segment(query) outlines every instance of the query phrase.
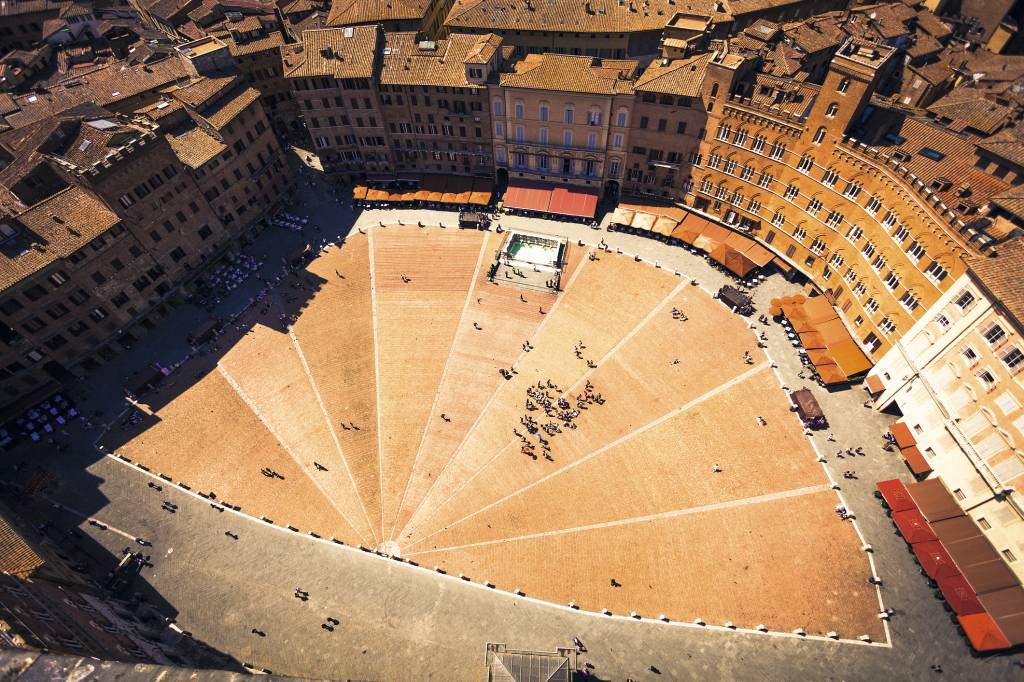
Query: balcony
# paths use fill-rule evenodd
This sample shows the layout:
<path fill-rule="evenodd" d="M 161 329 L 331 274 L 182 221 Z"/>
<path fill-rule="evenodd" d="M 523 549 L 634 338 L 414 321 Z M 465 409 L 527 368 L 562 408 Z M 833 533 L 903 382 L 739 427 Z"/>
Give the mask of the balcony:
<path fill-rule="evenodd" d="M 603 153 L 606 148 L 599 145 L 593 147 L 582 145 L 568 145 L 551 142 L 544 142 L 528 140 L 517 140 L 510 138 L 506 138 L 506 145 L 510 146 L 515 145 L 545 149 L 553 149 L 569 151 L 576 151 L 594 153 Z"/>

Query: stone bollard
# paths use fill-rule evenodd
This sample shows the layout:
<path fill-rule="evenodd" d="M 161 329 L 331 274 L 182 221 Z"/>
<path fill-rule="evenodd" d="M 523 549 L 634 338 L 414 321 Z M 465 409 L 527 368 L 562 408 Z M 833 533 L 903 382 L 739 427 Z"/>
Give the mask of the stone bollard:
<path fill-rule="evenodd" d="M 660 614 L 659 616 L 659 620 L 665 622 L 670 622 L 670 620 L 668 616 L 664 614 Z"/>
<path fill-rule="evenodd" d="M 576 610 L 580 609 L 579 608 L 575 601 L 570 601 L 568 604 L 569 608 Z"/>
<path fill-rule="evenodd" d="M 839 639 L 839 636 L 837 632 L 833 631 L 829 631 L 826 635 L 828 638 L 833 639 Z"/>
<path fill-rule="evenodd" d="M 436 566 L 434 566 L 434 571 L 441 574 L 447 574 L 446 570 L 440 567 Z"/>
<path fill-rule="evenodd" d="M 612 615 L 612 613 L 609 609 L 605 608 L 602 608 L 601 612 L 603 615 L 610 616 Z"/>
<path fill-rule="evenodd" d="M 792 633 L 799 636 L 803 637 L 807 634 L 805 630 L 802 628 L 798 628 L 794 630 L 793 629 Z"/>
<path fill-rule="evenodd" d="M 630 617 L 634 619 L 640 620 L 641 616 L 636 612 L 635 611 L 631 611 L 630 613 Z"/>
<path fill-rule="evenodd" d="M 706 622 L 702 619 L 698 617 L 694 620 L 694 624 L 700 626 L 705 626 Z"/>
<path fill-rule="evenodd" d="M 768 632 L 768 628 L 763 624 L 759 624 L 756 629 L 760 632 L 762 633 L 766 633 Z"/>
<path fill-rule="evenodd" d="M 735 630 L 736 628 L 732 621 L 727 621 L 724 625 L 725 628 Z"/>

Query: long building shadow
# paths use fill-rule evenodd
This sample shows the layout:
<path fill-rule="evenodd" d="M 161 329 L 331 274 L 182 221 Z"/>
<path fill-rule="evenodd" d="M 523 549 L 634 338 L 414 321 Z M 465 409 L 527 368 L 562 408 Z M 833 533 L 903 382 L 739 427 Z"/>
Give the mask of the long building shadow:
<path fill-rule="evenodd" d="M 85 655 L 101 659 L 245 671 L 241 662 L 171 626 L 179 614 L 176 606 L 165 599 L 148 577 L 155 560 L 146 538 L 125 537 L 101 543 L 82 530 L 90 524 L 106 532 L 103 522 L 119 523 L 104 513 L 111 501 L 102 488 L 111 482 L 97 472 L 102 458 L 160 422 L 160 412 L 216 369 L 219 361 L 258 325 L 286 335 L 291 321 L 299 317 L 326 281 L 306 269 L 324 243 L 341 244 L 355 223 L 355 214 L 350 222 L 331 218 L 331 232 L 319 226 L 294 233 L 272 227 L 245 250 L 265 264 L 218 306 L 201 307 L 194 302 L 178 301 L 138 345 L 63 392 L 77 408 L 77 416 L 34 440 L 23 438 L 8 448 L 0 462 L 0 543 L 6 548 L 0 561 L 0 579 L 11 582 L 0 584 L 0 620 L 13 621 L 25 636 L 7 643 L 74 655 Z M 130 624 L 137 646 L 118 641 L 102 625 L 121 617 Z M 127 553 L 139 554 L 135 574 L 114 585 L 109 578 Z M 16 562 L 30 556 L 43 557 L 25 567 Z M 26 547 L 25 552 L 10 551 L 11 543 Z M 151 642 L 156 655 L 138 642 Z M 123 623 L 112 623 L 108 629 L 117 630 Z"/>

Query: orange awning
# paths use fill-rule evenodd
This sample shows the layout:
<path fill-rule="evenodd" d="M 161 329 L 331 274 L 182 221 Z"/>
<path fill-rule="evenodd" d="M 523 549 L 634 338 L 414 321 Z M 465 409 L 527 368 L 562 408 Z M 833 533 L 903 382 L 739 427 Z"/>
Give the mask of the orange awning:
<path fill-rule="evenodd" d="M 958 620 L 973 648 L 977 651 L 994 651 L 1009 648 L 1011 644 L 993 619 L 987 612 L 958 616 Z"/>
<path fill-rule="evenodd" d="M 803 304 L 804 310 L 810 320 L 816 324 L 824 323 L 829 321 L 838 319 L 839 315 L 828 301 L 822 296 L 817 296 L 809 299 Z"/>
<path fill-rule="evenodd" d="M 834 344 L 829 344 L 830 351 L 843 372 L 849 376 L 856 376 L 870 369 L 872 366 L 871 362 L 863 352 L 857 343 L 852 338 L 847 335 L 847 340 Z"/>
<path fill-rule="evenodd" d="M 364 185 L 356 185 L 353 189 L 353 200 L 363 200 L 367 197 L 368 188 Z"/>
<path fill-rule="evenodd" d="M 681 223 L 673 231 L 672 236 L 688 244 L 692 245 L 702 232 L 708 221 L 693 213 L 688 213 L 683 219 Z"/>
<path fill-rule="evenodd" d="M 750 239 L 736 232 L 730 232 L 727 236 L 724 242 L 727 245 L 740 252 L 742 252 L 749 248 L 752 243 Z"/>
<path fill-rule="evenodd" d="M 901 453 L 908 466 L 914 474 L 920 475 L 930 473 L 933 469 L 916 446 L 909 446 L 909 447 L 901 449 Z"/>
<path fill-rule="evenodd" d="M 827 345 L 830 347 L 836 346 L 850 339 L 850 335 L 843 324 L 837 317 L 824 321 L 817 321 L 812 312 L 808 312 L 808 320 L 815 325 L 818 332 L 821 333 Z M 807 311 L 807 303 L 803 308 Z"/>
<path fill-rule="evenodd" d="M 774 255 L 771 251 L 752 241 L 750 248 L 744 251 L 744 255 L 759 267 L 763 267 L 770 263 L 774 259 Z"/>
<path fill-rule="evenodd" d="M 846 382 L 849 378 L 835 365 L 824 365 L 815 367 L 822 381 L 826 385 L 832 385 Z"/>
<path fill-rule="evenodd" d="M 815 331 L 809 331 L 811 332 L 799 333 L 800 339 L 804 347 L 808 349 L 823 349 L 827 347 L 821 334 Z"/>
<path fill-rule="evenodd" d="M 694 240 L 693 245 L 698 248 L 708 253 L 714 250 L 720 244 L 724 242 L 729 233 L 727 229 L 718 225 L 709 222 L 705 226 L 699 236 Z"/>
<path fill-rule="evenodd" d="M 829 352 L 824 349 L 813 349 L 807 351 L 808 358 L 812 364 L 817 365 L 835 364 L 834 360 Z"/>
<path fill-rule="evenodd" d="M 726 260 L 725 264 L 726 268 L 735 274 L 739 277 L 745 277 L 751 272 L 757 268 L 757 265 L 743 253 L 734 250 L 726 255 Z"/>
<path fill-rule="evenodd" d="M 873 395 L 883 392 L 885 389 L 881 379 L 876 375 L 868 375 L 865 380 L 865 384 L 869 392 Z"/>
<path fill-rule="evenodd" d="M 913 436 L 908 426 L 904 423 L 898 421 L 891 425 L 889 430 L 895 439 L 897 446 L 902 449 L 916 445 L 916 441 Z"/>

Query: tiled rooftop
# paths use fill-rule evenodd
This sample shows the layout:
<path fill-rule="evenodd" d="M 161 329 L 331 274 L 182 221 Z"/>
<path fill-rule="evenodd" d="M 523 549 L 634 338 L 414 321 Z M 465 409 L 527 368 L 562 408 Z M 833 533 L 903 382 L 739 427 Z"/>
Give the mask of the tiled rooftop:
<path fill-rule="evenodd" d="M 68 256 L 117 224 L 120 220 L 105 204 L 92 194 L 76 186 L 71 186 L 44 200 L 17 216 L 17 220 L 32 232 L 31 243 L 25 243 L 30 235 L 24 234 L 19 238 L 24 244 L 25 250 L 12 254 L 0 249 L 0 291 L 7 288 L 56 261 Z"/>
<path fill-rule="evenodd" d="M 307 30 L 302 33 L 302 42 L 297 45 L 288 45 L 282 49 L 283 72 L 286 77 L 306 77 L 329 76 L 336 78 L 370 78 L 373 74 L 377 50 L 381 39 L 380 29 L 376 26 L 359 26 L 347 28 L 334 28 Z"/>
<path fill-rule="evenodd" d="M 1019 274 L 1024 271 L 1024 240 L 1015 239 L 998 246 L 994 257 L 975 256 L 968 258 L 968 265 L 973 275 L 1016 320 L 1024 320 L 1024 281 Z"/>
<path fill-rule="evenodd" d="M 640 63 L 633 60 L 602 60 L 594 57 L 565 55 L 548 53 L 544 54 L 532 54 L 513 64 L 511 73 L 501 73 L 500 84 L 505 87 L 520 88 L 604 95 L 629 94 L 633 92 L 633 80 Z"/>
<path fill-rule="evenodd" d="M 370 24 L 388 21 L 413 20 L 421 19 L 430 5 L 429 0 L 333 0 L 327 22 L 328 27 L 338 27 Z"/>
<path fill-rule="evenodd" d="M 449 39 L 422 44 L 417 41 L 417 33 L 390 33 L 385 35 L 386 40 L 380 78 L 382 84 L 430 85 L 456 87 L 484 87 L 467 81 L 465 64 L 470 58 L 474 64 L 482 63 L 480 56 L 493 53 L 501 42 L 495 35 L 479 36 L 471 34 L 451 34 Z"/>
<path fill-rule="evenodd" d="M 683 9 L 680 4 L 666 0 L 626 0 L 621 4 L 616 0 L 456 0 L 445 21 L 445 25 L 453 29 L 465 28 L 568 32 L 573 33 L 627 33 L 647 31 L 661 31 L 672 16 Z M 695 4 L 710 9 L 712 3 L 695 0 Z"/>
<path fill-rule="evenodd" d="M 196 170 L 228 148 L 224 143 L 210 135 L 201 128 L 197 126 L 179 134 L 170 134 L 166 137 L 177 157 L 186 165 Z"/>
<path fill-rule="evenodd" d="M 703 81 L 707 65 L 710 61 L 710 53 L 684 59 L 675 60 L 665 64 L 657 60 L 653 61 L 641 74 L 634 85 L 637 91 L 695 97 L 699 95 L 701 85 Z"/>
<path fill-rule="evenodd" d="M 990 135 L 996 132 L 1016 118 L 1014 111 L 986 98 L 984 92 L 971 88 L 959 87 L 926 108 L 931 113 L 943 119 L 954 121 L 962 121 L 979 132 Z"/>

